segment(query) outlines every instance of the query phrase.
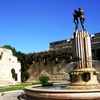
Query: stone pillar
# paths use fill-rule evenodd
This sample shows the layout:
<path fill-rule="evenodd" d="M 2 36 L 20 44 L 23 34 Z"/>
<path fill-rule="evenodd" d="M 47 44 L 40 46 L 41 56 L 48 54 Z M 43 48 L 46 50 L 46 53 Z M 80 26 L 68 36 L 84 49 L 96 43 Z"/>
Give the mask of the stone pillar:
<path fill-rule="evenodd" d="M 77 68 L 92 68 L 92 60 L 91 47 L 90 38 L 87 32 L 82 30 L 81 31 L 77 31 L 74 33 L 73 46 L 73 54 L 75 55 L 73 55 L 76 60 L 77 60 L 79 65 L 78 64 Z"/>
<path fill-rule="evenodd" d="M 83 89 L 92 88 L 96 88 L 100 87 L 99 83 L 97 79 L 97 74 L 98 74 L 97 70 L 92 67 L 92 60 L 91 47 L 90 38 L 87 32 L 82 30 L 79 31 L 78 29 L 74 34 L 73 45 L 73 56 L 75 60 L 76 65 L 75 66 L 72 72 L 71 73 L 71 79 L 72 77 L 71 81 L 72 80 L 70 85 L 66 88 L 75 89 L 81 89 L 85 88 Z"/>

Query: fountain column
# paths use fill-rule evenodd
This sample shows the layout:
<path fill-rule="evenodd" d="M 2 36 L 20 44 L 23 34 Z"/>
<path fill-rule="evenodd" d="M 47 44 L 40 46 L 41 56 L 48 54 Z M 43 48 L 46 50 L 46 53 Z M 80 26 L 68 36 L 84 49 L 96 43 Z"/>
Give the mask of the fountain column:
<path fill-rule="evenodd" d="M 98 74 L 97 70 L 92 67 L 92 58 L 91 47 L 90 38 L 88 34 L 88 32 L 82 30 L 78 30 L 74 33 L 73 46 L 73 56 L 75 60 L 75 65 L 73 71 L 71 73 L 71 79 L 72 81 L 69 87 L 68 88 L 78 89 L 79 88 L 95 88 L 99 86 L 99 82 L 97 80 L 97 74 Z"/>
<path fill-rule="evenodd" d="M 77 31 L 74 33 L 74 37 L 73 44 L 74 42 L 73 47 L 74 47 L 73 50 L 73 55 L 75 59 L 79 61 L 79 63 L 78 61 L 79 65 L 75 67 L 82 69 L 80 68 L 92 68 L 92 62 L 91 47 L 90 38 L 87 32 L 82 30 L 83 31 Z"/>

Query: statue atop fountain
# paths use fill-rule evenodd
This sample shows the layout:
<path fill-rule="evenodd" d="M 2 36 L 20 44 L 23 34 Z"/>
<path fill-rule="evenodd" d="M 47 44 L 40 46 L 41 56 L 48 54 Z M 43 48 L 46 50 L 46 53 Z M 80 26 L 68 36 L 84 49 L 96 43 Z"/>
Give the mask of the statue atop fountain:
<path fill-rule="evenodd" d="M 74 32 L 73 45 L 73 56 L 74 58 L 76 63 L 75 64 L 73 71 L 71 72 L 71 76 L 72 80 L 71 78 L 72 81 L 69 87 L 67 88 L 76 89 L 84 89 L 82 88 L 86 89 L 89 88 L 87 89 L 91 88 L 89 89 L 93 88 L 97 88 L 100 87 L 99 83 L 97 79 L 98 72 L 97 71 L 97 70 L 92 67 L 92 58 L 91 47 L 90 38 L 87 31 L 86 30 L 84 26 L 84 22 L 85 18 L 83 16 L 84 12 L 83 14 L 84 11 L 80 8 L 79 7 L 79 11 L 75 10 L 75 13 L 77 16 L 76 19 L 74 14 L 74 21 L 76 25 L 76 31 Z M 78 19 L 77 17 L 80 17 L 80 21 L 83 28 L 83 30 L 78 30 Z"/>
<path fill-rule="evenodd" d="M 83 12 L 82 8 L 79 8 L 79 12 L 78 10 L 74 10 L 73 17 L 74 15 L 74 20 L 73 20 L 76 26 L 75 29 L 77 32 L 78 28 L 78 23 L 79 25 L 78 16 L 80 19 L 81 25 L 84 31 L 86 31 L 84 24 L 85 19 L 84 14 L 84 10 Z"/>

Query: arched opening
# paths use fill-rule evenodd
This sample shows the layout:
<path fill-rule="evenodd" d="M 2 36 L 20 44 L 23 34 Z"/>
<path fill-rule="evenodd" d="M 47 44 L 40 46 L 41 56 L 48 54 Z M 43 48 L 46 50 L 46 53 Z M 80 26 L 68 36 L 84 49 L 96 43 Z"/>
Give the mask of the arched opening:
<path fill-rule="evenodd" d="M 90 79 L 90 73 L 88 72 L 84 72 L 82 75 L 82 80 L 86 82 L 88 82 Z"/>
<path fill-rule="evenodd" d="M 19 80 L 18 79 L 18 75 L 19 74 L 15 73 L 15 81 Z"/>

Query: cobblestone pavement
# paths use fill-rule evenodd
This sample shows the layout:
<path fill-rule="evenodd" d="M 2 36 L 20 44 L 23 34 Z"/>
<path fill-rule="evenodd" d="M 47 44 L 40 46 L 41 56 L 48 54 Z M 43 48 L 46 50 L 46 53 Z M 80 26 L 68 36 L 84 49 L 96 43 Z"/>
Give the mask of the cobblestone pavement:
<path fill-rule="evenodd" d="M 26 99 L 26 97 L 23 90 L 16 90 L 14 91 L 4 92 L 0 92 L 0 100 L 34 100 L 32 99 Z"/>

